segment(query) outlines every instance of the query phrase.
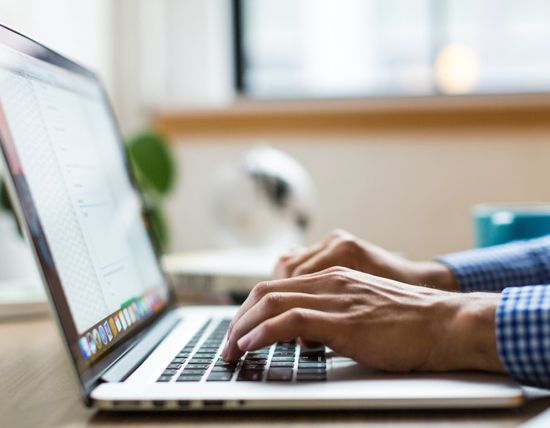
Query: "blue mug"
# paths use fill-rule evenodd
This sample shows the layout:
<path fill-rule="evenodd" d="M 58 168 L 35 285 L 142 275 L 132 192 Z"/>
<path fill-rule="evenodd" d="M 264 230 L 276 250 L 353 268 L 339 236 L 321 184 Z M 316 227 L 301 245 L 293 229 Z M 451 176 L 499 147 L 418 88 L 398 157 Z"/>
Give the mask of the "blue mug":
<path fill-rule="evenodd" d="M 485 247 L 503 244 L 514 241 L 535 238 L 550 234 L 550 203 L 514 203 L 512 204 L 484 204 L 475 206 L 473 210 L 475 237 L 475 243 L 477 247 Z"/>

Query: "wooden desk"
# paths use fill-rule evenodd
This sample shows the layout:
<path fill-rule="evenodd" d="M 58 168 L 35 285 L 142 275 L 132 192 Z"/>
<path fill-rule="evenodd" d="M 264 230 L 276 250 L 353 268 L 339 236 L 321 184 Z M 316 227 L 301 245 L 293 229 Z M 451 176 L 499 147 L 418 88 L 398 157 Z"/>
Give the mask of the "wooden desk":
<path fill-rule="evenodd" d="M 82 405 L 57 332 L 51 318 L 42 318 L 33 320 L 0 322 L 0 426 L 5 428 L 28 427 L 68 427 L 72 428 L 88 426 L 110 427 L 119 426 L 131 427 L 152 426 L 231 426 L 248 427 L 268 425 L 277 427 L 320 426 L 362 426 L 368 423 L 379 426 L 468 426 L 472 427 L 497 426 L 513 427 L 537 414 L 550 405 L 550 399 L 539 399 L 518 410 L 461 411 L 379 411 L 375 412 L 357 411 L 255 413 L 205 413 L 195 414 L 173 413 L 127 413 L 115 414 L 95 411 Z"/>

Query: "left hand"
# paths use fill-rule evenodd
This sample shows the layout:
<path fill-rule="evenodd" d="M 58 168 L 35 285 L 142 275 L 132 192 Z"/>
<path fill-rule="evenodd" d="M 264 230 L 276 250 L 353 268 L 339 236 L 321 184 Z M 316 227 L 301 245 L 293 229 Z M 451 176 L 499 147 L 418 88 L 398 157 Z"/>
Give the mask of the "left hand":
<path fill-rule="evenodd" d="M 281 256 L 275 268 L 274 276 L 279 279 L 313 273 L 335 266 L 343 266 L 358 271 L 410 284 L 423 285 L 449 291 L 458 291 L 458 284 L 452 271 L 443 264 L 433 261 L 413 261 L 402 257 L 342 230 L 335 230 L 327 235 L 323 240 L 308 248 L 296 248 Z"/>
<path fill-rule="evenodd" d="M 492 293 L 477 293 L 461 294 L 406 284 L 336 266 L 318 273 L 257 284 L 232 321 L 223 355 L 226 360 L 237 360 L 247 351 L 252 351 L 276 342 L 300 338 L 306 341 L 323 343 L 340 355 L 349 357 L 370 368 L 391 371 L 434 371 L 468 369 L 503 371 L 496 348 L 494 317 L 499 295 Z"/>

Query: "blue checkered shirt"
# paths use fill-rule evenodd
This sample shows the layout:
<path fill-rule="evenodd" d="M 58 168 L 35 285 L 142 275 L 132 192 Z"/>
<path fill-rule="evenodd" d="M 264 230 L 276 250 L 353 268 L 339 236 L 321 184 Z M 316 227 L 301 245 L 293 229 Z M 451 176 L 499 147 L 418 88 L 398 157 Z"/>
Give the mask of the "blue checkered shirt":
<path fill-rule="evenodd" d="M 446 255 L 437 259 L 452 269 L 456 276 L 461 290 L 465 292 L 480 291 L 502 292 L 500 301 L 496 314 L 496 330 L 497 344 L 501 361 L 512 377 L 523 383 L 550 388 L 550 236 L 527 241 L 521 241 L 499 246 L 484 248 Z"/>

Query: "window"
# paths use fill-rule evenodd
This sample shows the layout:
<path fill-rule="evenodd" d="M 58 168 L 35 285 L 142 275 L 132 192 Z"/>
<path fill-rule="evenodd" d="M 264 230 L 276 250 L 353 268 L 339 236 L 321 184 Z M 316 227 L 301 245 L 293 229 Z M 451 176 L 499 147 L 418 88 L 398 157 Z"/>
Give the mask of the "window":
<path fill-rule="evenodd" d="M 237 29 L 237 85 L 246 95 L 257 98 L 311 98 L 417 96 L 447 94 L 488 94 L 546 92 L 550 90 L 550 2 L 546 0 L 235 0 Z"/>

